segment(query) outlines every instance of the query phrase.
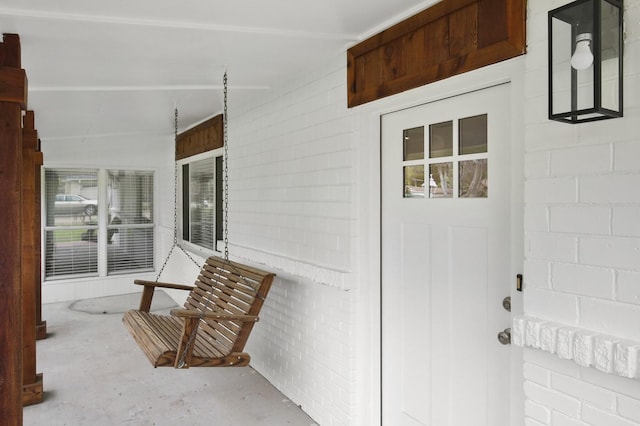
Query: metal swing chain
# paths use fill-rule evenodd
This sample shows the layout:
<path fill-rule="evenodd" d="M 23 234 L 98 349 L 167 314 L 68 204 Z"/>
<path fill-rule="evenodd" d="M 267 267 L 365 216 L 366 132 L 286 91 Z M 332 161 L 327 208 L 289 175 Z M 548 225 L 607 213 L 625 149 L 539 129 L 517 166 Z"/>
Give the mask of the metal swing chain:
<path fill-rule="evenodd" d="M 224 192 L 223 202 L 224 242 L 224 258 L 227 263 L 229 261 L 228 238 L 228 196 L 229 192 L 228 175 L 228 121 L 227 117 L 228 109 L 228 81 L 226 69 L 223 78 L 223 91 L 224 95 L 223 108 L 223 134 L 224 156 L 223 161 L 224 165 L 223 176 L 224 184 L 223 190 Z M 181 355 L 176 368 L 183 368 L 186 363 L 186 356 L 194 342 L 197 335 L 197 324 L 192 330 Z M 177 210 L 177 205 L 175 205 L 174 214 L 174 220 L 176 220 Z M 177 108 L 176 110 L 176 130 L 177 128 Z M 200 314 L 199 320 L 203 319 L 204 315 Z M 174 233 L 174 241 L 177 241 L 177 237 Z M 177 171 L 176 173 L 176 189 L 177 187 Z M 176 225 L 173 229 L 177 229 Z M 208 302 L 209 299 L 204 300 Z M 176 139 L 177 141 L 177 132 Z"/>
<path fill-rule="evenodd" d="M 174 245 L 177 245 L 178 241 L 177 236 L 177 197 L 178 175 L 178 163 L 174 160 L 174 213 L 173 242 Z M 177 145 L 178 135 L 178 110 L 176 105 L 174 112 L 174 145 L 178 146 Z"/>
<path fill-rule="evenodd" d="M 229 192 L 228 165 L 228 85 L 227 73 L 226 69 L 223 78 L 224 97 L 223 106 L 223 134 L 224 156 L 223 163 L 224 161 L 224 202 L 223 206 L 224 222 L 224 255 L 225 261 L 229 262 L 228 237 L 228 206 L 229 202 L 228 198 Z"/>
<path fill-rule="evenodd" d="M 185 250 L 178 245 L 178 236 L 177 219 L 178 213 L 177 204 L 178 182 L 178 163 L 174 161 L 174 204 L 173 221 L 174 219 L 173 228 L 173 242 L 171 248 L 162 265 L 156 277 L 155 281 L 158 282 L 162 273 L 169 261 L 172 253 L 175 247 L 179 247 L 184 254 L 196 265 L 200 266 L 198 262 Z M 178 133 L 178 109 L 176 105 L 174 112 L 174 145 L 177 145 Z"/>
<path fill-rule="evenodd" d="M 223 108 L 223 127 L 224 163 L 224 200 L 223 204 L 224 240 L 224 256 L 225 262 L 238 276 L 242 280 L 245 285 L 248 282 L 244 282 L 245 277 L 243 277 L 241 272 L 229 261 L 229 241 L 228 232 L 229 228 L 228 224 L 229 208 L 229 171 L 228 136 L 228 83 L 227 70 L 225 69 L 223 80 L 223 91 L 224 95 Z"/>

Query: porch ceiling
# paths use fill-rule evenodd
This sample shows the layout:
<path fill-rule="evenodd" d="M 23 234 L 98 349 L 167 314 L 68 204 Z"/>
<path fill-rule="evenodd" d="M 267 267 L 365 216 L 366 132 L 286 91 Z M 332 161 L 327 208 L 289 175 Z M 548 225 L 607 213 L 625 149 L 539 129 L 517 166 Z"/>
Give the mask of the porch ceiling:
<path fill-rule="evenodd" d="M 39 0 L 0 0 L 0 32 L 20 34 L 23 66 L 29 79 L 29 109 L 35 110 L 36 126 L 43 141 L 67 139 L 96 140 L 106 136 L 171 134 L 173 130 L 173 107 L 177 104 L 180 114 L 180 129 L 185 128 L 222 111 L 222 76 L 226 66 L 229 73 L 229 95 L 235 103 L 268 90 L 276 83 L 314 68 L 361 40 L 437 2 L 433 0 L 323 0 L 250 0 L 232 1 L 190 0 L 173 1 L 161 0 L 111 1 L 61 0 L 54 2 Z"/>

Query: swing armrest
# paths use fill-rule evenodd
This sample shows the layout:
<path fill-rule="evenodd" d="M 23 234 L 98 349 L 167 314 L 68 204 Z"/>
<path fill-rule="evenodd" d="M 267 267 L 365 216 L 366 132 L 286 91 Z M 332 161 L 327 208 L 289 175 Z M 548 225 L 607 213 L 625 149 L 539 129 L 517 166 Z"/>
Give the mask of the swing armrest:
<path fill-rule="evenodd" d="M 173 309 L 170 311 L 171 315 L 186 318 L 198 318 L 228 321 L 255 322 L 259 321 L 259 317 L 252 315 L 237 315 L 229 314 L 222 312 L 219 313 L 211 311 L 206 313 L 203 313 L 197 310 L 189 309 Z"/>
<path fill-rule="evenodd" d="M 135 280 L 134 284 L 141 285 L 145 286 L 144 287 L 141 298 L 139 310 L 145 312 L 149 312 L 151 307 L 154 291 L 156 287 L 161 288 L 175 289 L 182 290 L 191 290 L 195 287 L 185 285 L 168 283 L 158 282 L 143 280 Z"/>
<path fill-rule="evenodd" d="M 134 284 L 152 287 L 157 287 L 174 289 L 185 290 L 191 290 L 195 287 L 186 285 L 170 283 L 150 281 L 144 280 L 138 280 L 138 279 L 134 281 Z"/>

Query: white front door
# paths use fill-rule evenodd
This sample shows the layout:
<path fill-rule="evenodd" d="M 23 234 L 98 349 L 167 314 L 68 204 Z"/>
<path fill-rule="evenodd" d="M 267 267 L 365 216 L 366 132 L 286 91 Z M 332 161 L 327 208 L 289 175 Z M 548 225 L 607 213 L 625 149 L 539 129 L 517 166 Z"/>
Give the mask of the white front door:
<path fill-rule="evenodd" d="M 448 426 L 507 426 L 509 417 L 510 349 L 498 341 L 497 333 L 510 326 L 510 314 L 503 308 L 502 301 L 510 292 L 510 225 L 509 84 L 504 84 L 385 115 L 382 119 L 382 181 L 381 185 L 382 213 L 382 415 L 384 426 L 413 425 Z"/>

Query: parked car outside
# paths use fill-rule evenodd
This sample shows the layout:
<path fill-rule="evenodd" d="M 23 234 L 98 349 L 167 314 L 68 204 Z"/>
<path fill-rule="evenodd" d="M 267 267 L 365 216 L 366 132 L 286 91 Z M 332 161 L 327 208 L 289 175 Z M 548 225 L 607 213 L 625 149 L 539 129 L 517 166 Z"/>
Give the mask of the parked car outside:
<path fill-rule="evenodd" d="M 84 214 L 90 216 L 97 214 L 97 200 L 93 200 L 77 194 L 57 194 L 55 200 L 55 214 Z"/>

